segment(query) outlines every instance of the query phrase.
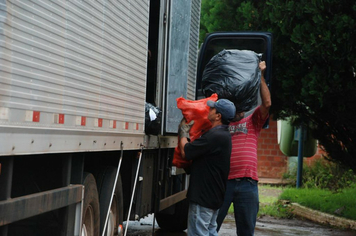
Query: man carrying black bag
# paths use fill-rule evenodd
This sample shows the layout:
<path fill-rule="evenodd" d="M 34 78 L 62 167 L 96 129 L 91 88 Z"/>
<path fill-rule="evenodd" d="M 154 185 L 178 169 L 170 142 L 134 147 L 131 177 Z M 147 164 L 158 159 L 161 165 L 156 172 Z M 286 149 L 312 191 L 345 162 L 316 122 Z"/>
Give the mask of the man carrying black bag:
<path fill-rule="evenodd" d="M 254 232 L 259 205 L 258 188 L 257 163 L 257 154 L 258 138 L 263 126 L 269 115 L 269 111 L 271 104 L 271 100 L 270 93 L 264 78 L 264 72 L 266 68 L 265 61 L 259 63 L 259 69 L 261 70 L 260 85 L 260 93 L 262 104 L 256 108 L 251 115 L 244 117 L 244 112 L 237 111 L 235 118 L 229 125 L 232 141 L 232 150 L 230 166 L 230 170 L 224 202 L 223 206 L 220 208 L 217 220 L 219 230 L 230 206 L 233 202 L 237 236 L 253 236 Z"/>

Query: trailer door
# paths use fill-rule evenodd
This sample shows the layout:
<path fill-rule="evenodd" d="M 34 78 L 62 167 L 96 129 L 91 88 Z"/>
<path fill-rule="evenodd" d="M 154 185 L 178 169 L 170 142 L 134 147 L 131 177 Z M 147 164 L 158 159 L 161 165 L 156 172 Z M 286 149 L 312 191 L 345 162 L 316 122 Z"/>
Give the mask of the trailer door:
<path fill-rule="evenodd" d="M 178 125 L 182 117 L 181 111 L 177 107 L 176 99 L 179 97 L 183 97 L 191 100 L 195 100 L 195 81 L 196 75 L 199 33 L 200 11 L 200 0 L 182 0 L 178 1 L 171 1 L 169 9 L 168 20 L 169 28 L 168 47 L 167 78 L 165 88 L 165 103 L 163 107 L 165 107 L 163 116 L 165 120 L 163 120 L 165 134 L 177 132 Z"/>

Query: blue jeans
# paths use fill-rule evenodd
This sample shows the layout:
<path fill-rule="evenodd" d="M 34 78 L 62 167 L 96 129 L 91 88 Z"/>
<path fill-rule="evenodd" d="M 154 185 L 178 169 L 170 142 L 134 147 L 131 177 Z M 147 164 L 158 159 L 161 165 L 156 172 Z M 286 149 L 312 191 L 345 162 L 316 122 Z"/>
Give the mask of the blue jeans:
<path fill-rule="evenodd" d="M 238 236 L 253 236 L 256 223 L 257 214 L 259 209 L 258 185 L 257 181 L 250 179 L 231 179 L 233 180 L 228 180 L 227 185 L 224 202 L 222 207 L 219 210 L 217 221 L 218 226 L 217 230 L 218 232 L 232 202 L 233 203 L 236 228 L 236 232 Z"/>
<path fill-rule="evenodd" d="M 190 202 L 189 206 L 188 219 L 188 224 L 187 235 L 190 236 L 218 236 L 217 231 L 217 224 L 216 222 L 219 210 L 215 210 L 208 208 L 203 207 L 195 203 Z"/>

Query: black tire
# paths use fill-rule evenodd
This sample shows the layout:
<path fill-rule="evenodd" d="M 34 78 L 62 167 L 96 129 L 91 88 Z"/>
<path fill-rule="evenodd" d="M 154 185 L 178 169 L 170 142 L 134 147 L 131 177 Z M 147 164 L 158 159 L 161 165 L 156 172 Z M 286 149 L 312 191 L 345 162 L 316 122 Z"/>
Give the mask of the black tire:
<path fill-rule="evenodd" d="M 157 222 L 160 228 L 171 231 L 182 231 L 186 229 L 187 229 L 189 203 L 187 199 L 186 199 L 182 201 L 181 201 L 174 205 L 175 209 L 175 210 L 174 214 L 169 214 L 159 213 L 155 213 Z"/>
<path fill-rule="evenodd" d="M 105 223 L 107 211 L 111 198 L 112 190 L 115 180 L 117 169 L 111 166 L 106 166 L 98 169 L 95 174 L 97 182 L 97 186 L 99 194 L 100 210 L 100 232 L 102 233 Z M 119 175 L 115 188 L 114 196 L 112 201 L 108 223 L 107 229 L 105 235 L 122 235 L 123 211 L 123 198 L 122 187 L 121 176 Z M 111 233 L 113 229 L 113 234 Z"/>
<path fill-rule="evenodd" d="M 82 228 L 82 235 L 95 236 L 99 236 L 100 230 L 100 219 L 99 200 L 96 183 L 94 176 L 90 173 L 85 172 L 83 177 L 84 193 L 83 215 Z"/>

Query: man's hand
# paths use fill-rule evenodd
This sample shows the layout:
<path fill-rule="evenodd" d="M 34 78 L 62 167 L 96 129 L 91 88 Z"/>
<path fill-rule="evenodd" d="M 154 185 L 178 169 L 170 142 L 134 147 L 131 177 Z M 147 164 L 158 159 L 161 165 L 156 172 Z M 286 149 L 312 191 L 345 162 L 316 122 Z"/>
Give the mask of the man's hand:
<path fill-rule="evenodd" d="M 259 68 L 261 71 L 261 72 L 263 76 L 266 68 L 266 64 L 265 61 L 261 61 L 259 64 Z"/>
<path fill-rule="evenodd" d="M 189 132 L 191 128 L 194 123 L 194 120 L 193 120 L 189 123 L 187 125 L 185 118 L 183 118 L 179 125 L 178 130 L 178 134 L 180 138 L 183 138 L 184 137 L 189 139 Z"/>

